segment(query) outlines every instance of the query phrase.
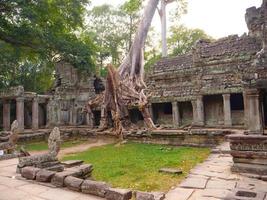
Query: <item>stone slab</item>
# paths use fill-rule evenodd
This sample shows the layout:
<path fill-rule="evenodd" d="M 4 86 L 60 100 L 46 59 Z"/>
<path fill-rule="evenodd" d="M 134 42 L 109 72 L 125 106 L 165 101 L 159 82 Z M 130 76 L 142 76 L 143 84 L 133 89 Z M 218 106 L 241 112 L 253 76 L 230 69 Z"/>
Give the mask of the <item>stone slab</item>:
<path fill-rule="evenodd" d="M 188 189 L 180 188 L 176 188 L 176 189 L 169 191 L 166 195 L 166 196 L 165 200 L 188 200 L 190 196 L 191 196 L 194 191 L 194 189 Z"/>
<path fill-rule="evenodd" d="M 258 192 L 250 190 L 240 189 L 238 189 L 233 191 L 224 199 L 227 200 L 236 200 L 234 199 L 241 200 L 264 200 L 265 194 L 266 193 Z"/>
<path fill-rule="evenodd" d="M 164 200 L 165 198 L 165 194 L 160 192 L 148 193 L 150 192 L 144 192 L 136 191 L 136 200 Z"/>
<path fill-rule="evenodd" d="M 235 188 L 236 184 L 236 183 L 237 182 L 228 180 L 216 179 L 212 179 L 210 180 L 209 180 L 206 186 L 206 188 L 211 189 L 226 189 L 231 190 Z"/>
<path fill-rule="evenodd" d="M 173 174 L 177 174 L 176 175 L 182 174 L 182 170 L 181 169 L 167 168 L 162 168 L 158 171 L 161 173 Z"/>
<path fill-rule="evenodd" d="M 190 177 L 186 179 L 180 184 L 180 187 L 185 188 L 199 189 L 203 189 L 205 188 L 207 183 L 207 179 L 201 178 L 194 178 Z"/>
<path fill-rule="evenodd" d="M 67 161 L 62 161 L 61 164 L 64 165 L 65 168 L 68 168 L 81 165 L 81 163 L 82 165 L 84 161 L 82 160 L 69 160 Z"/>
<path fill-rule="evenodd" d="M 106 193 L 105 198 L 108 200 L 130 200 L 132 197 L 132 191 L 130 190 L 125 189 L 109 188 Z"/>

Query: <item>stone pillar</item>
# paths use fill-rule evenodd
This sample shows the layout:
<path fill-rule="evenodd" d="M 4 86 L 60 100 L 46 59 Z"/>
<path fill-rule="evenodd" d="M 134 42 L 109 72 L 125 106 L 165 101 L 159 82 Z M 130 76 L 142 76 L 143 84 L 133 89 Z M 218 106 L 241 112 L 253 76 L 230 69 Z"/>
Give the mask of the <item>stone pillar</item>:
<path fill-rule="evenodd" d="M 245 113 L 246 113 L 248 129 L 250 134 L 262 134 L 263 132 L 263 124 L 261 108 L 259 96 L 259 91 L 256 89 L 249 89 L 245 91 L 246 96 L 246 100 Z"/>
<path fill-rule="evenodd" d="M 246 93 L 244 90 L 243 94 L 244 108 L 244 125 L 247 129 L 248 127 L 248 106 Z"/>
<path fill-rule="evenodd" d="M 3 103 L 3 127 L 5 131 L 11 130 L 10 129 L 10 101 L 8 100 L 4 100 Z"/>
<path fill-rule="evenodd" d="M 39 104 L 38 99 L 37 97 L 33 99 L 32 104 L 32 128 L 33 130 L 37 130 L 39 127 Z"/>
<path fill-rule="evenodd" d="M 179 127 L 181 123 L 180 122 L 180 118 L 179 109 L 178 102 L 172 102 L 172 110 L 173 122 L 173 126 L 175 127 Z"/>
<path fill-rule="evenodd" d="M 16 116 L 18 123 L 19 127 L 18 125 L 18 129 L 21 131 L 24 131 L 24 98 L 22 97 L 17 97 L 16 100 Z"/>
<path fill-rule="evenodd" d="M 204 110 L 203 97 L 201 94 L 199 97 L 198 95 L 196 100 L 192 102 L 193 112 L 193 125 L 200 126 L 204 126 L 205 122 L 204 124 Z"/>
<path fill-rule="evenodd" d="M 232 95 L 228 94 L 223 94 L 224 111 L 224 125 L 228 127 L 231 126 L 232 126 L 231 108 L 230 96 Z"/>

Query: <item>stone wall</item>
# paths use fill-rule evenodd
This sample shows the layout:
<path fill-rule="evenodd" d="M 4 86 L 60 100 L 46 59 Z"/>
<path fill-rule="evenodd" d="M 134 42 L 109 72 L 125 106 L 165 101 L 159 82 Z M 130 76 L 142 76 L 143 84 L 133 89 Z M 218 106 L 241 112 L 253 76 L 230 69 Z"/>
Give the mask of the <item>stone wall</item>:
<path fill-rule="evenodd" d="M 152 75 L 149 76 L 147 80 L 150 90 L 153 94 L 151 98 L 151 102 L 165 102 L 194 100 L 198 94 L 207 95 L 230 93 L 239 93 L 243 91 L 243 81 L 253 75 L 256 71 L 252 64 L 255 59 L 256 55 L 261 49 L 261 42 L 259 39 L 247 36 L 238 37 L 237 35 L 224 38 L 214 42 L 200 41 L 197 43 L 191 54 L 175 57 L 177 58 L 165 58 L 158 62 L 154 67 Z"/>
<path fill-rule="evenodd" d="M 89 100 L 95 97 L 94 79 L 95 78 L 88 74 L 80 72 L 68 63 L 61 62 L 57 64 L 56 71 L 57 72 L 56 77 L 55 86 L 50 100 L 48 106 L 48 110 L 49 126 L 60 125 L 86 125 L 87 123 L 86 114 L 83 113 L 83 109 Z"/>
<path fill-rule="evenodd" d="M 181 126 L 184 122 L 182 114 L 183 107 L 181 102 L 191 102 L 193 110 L 193 125 L 201 126 L 205 125 L 210 126 L 225 126 L 229 127 L 235 125 L 248 126 L 248 115 L 250 107 L 246 104 L 245 108 L 238 110 L 232 109 L 230 98 L 238 94 L 242 95 L 239 103 L 245 104 L 243 101 L 247 101 L 249 97 L 245 95 L 246 91 L 252 89 L 257 89 L 259 93 L 259 105 L 262 106 L 261 93 L 267 90 L 267 28 L 267 4 L 265 0 L 260 8 L 253 7 L 246 10 L 246 20 L 249 30 L 249 35 L 245 34 L 241 36 L 236 35 L 232 35 L 215 41 L 201 40 L 195 44 L 190 53 L 172 58 L 163 58 L 154 65 L 152 72 L 147 78 L 148 90 L 152 94 L 149 100 L 152 105 L 160 105 L 157 103 L 166 103 L 170 102 L 174 105 L 181 104 L 176 112 L 177 106 L 174 107 L 173 124 Z M 258 117 L 262 117 L 260 112 L 258 112 Z M 211 99 L 215 94 L 217 98 Z M 160 106 L 156 110 L 160 111 Z"/>

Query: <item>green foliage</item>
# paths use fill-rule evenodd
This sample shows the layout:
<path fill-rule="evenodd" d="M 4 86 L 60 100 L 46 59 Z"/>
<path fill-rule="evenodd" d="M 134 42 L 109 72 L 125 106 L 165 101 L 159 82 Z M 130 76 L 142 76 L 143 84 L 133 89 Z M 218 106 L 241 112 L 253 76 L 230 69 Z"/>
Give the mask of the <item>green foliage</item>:
<path fill-rule="evenodd" d="M 16 81 L 9 79 L 18 76 L 15 72 L 23 72 L 27 66 L 31 67 L 25 71 L 32 71 L 32 67 L 37 65 L 48 66 L 57 61 L 62 60 L 69 62 L 78 68 L 89 71 L 93 69 L 94 63 L 93 55 L 94 47 L 91 39 L 85 38 L 80 38 L 76 31 L 83 27 L 83 20 L 84 14 L 89 3 L 89 0 L 27 0 L 2 0 L 0 3 L 0 66 L 1 75 L 5 78 L 0 80 L 0 86 L 12 86 Z M 51 80 L 51 72 L 47 78 Z"/>
<path fill-rule="evenodd" d="M 83 160 L 87 163 L 90 163 L 94 165 L 93 177 L 97 180 L 105 181 L 112 184 L 113 187 L 130 188 L 135 190 L 150 191 L 167 191 L 181 181 L 196 164 L 206 159 L 209 154 L 209 149 L 202 148 L 180 147 L 172 147 L 156 145 L 130 143 L 118 146 L 110 145 L 94 148 L 81 153 L 70 155 L 65 157 L 64 160 L 71 160 L 76 159 Z M 177 176 L 159 173 L 158 170 L 164 167 L 182 168 L 183 174 Z"/>
<path fill-rule="evenodd" d="M 181 16 L 182 16 L 187 13 L 188 1 L 189 0 L 165 0 L 168 2 L 173 2 L 171 3 L 175 2 L 174 9 L 172 9 L 171 16 L 171 21 L 176 22 L 180 20 Z"/>
<path fill-rule="evenodd" d="M 181 25 L 177 26 L 172 26 L 171 29 L 171 33 L 169 38 L 168 39 L 168 46 L 170 51 L 172 55 L 179 55 L 184 54 L 190 51 L 196 42 L 201 39 L 212 39 L 211 37 L 206 34 L 203 30 L 199 29 L 190 29 L 184 26 L 184 25 Z"/>
<path fill-rule="evenodd" d="M 82 34 L 87 35 L 91 35 L 93 39 L 97 54 L 96 57 L 97 64 L 101 75 L 105 75 L 105 65 L 111 62 L 114 66 L 118 66 L 126 55 L 131 45 L 133 35 L 137 28 L 139 18 L 139 14 L 142 4 L 142 0 L 129 0 L 117 8 L 110 5 L 106 4 L 99 6 L 93 7 L 89 12 L 88 17 L 88 21 L 87 30 Z"/>

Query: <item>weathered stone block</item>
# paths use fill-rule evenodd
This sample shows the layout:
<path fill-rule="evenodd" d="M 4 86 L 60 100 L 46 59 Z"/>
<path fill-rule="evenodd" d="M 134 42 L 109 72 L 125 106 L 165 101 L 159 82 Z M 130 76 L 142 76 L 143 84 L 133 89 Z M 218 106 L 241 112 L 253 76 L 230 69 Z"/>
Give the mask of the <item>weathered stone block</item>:
<path fill-rule="evenodd" d="M 267 165 L 252 164 L 240 163 L 234 163 L 234 164 L 231 169 L 233 172 L 244 173 L 249 173 L 261 175 L 267 175 Z"/>
<path fill-rule="evenodd" d="M 51 181 L 52 184 L 59 187 L 63 187 L 64 185 L 64 179 L 68 176 L 77 176 L 77 171 L 62 171 L 64 172 L 59 172 L 54 175 Z"/>
<path fill-rule="evenodd" d="M 50 171 L 43 169 L 39 171 L 36 175 L 36 180 L 39 182 L 50 182 L 52 178 L 55 174 L 55 172 Z"/>
<path fill-rule="evenodd" d="M 174 174 L 179 175 L 177 174 L 182 174 L 182 170 L 180 169 L 166 168 L 162 168 L 158 171 L 162 173 Z"/>
<path fill-rule="evenodd" d="M 82 185 L 81 188 L 83 193 L 85 193 L 95 195 L 101 197 L 105 197 L 105 195 L 107 191 L 109 188 L 108 184 L 104 183 L 106 182 L 101 182 L 89 180 L 85 180 Z"/>
<path fill-rule="evenodd" d="M 21 176 L 25 178 L 30 180 L 34 180 L 36 178 L 36 174 L 41 170 L 39 168 L 29 167 L 24 167 L 26 168 L 22 168 L 21 171 Z"/>
<path fill-rule="evenodd" d="M 85 178 L 90 177 L 93 170 L 93 165 L 89 164 L 84 164 L 79 166 L 68 168 L 68 171 L 76 172 L 79 177 L 83 177 Z"/>
<path fill-rule="evenodd" d="M 64 184 L 68 189 L 76 191 L 81 191 L 81 186 L 84 181 L 85 180 L 81 179 L 71 176 L 69 176 L 64 179 Z"/>
<path fill-rule="evenodd" d="M 163 200 L 165 198 L 165 194 L 164 193 L 156 192 L 152 193 L 144 192 L 137 191 L 136 194 L 136 200 Z"/>
<path fill-rule="evenodd" d="M 117 189 L 111 188 L 107 190 L 105 197 L 108 200 L 128 200 L 132 198 L 132 191 L 125 189 Z"/>
<path fill-rule="evenodd" d="M 81 165 L 84 161 L 80 160 L 67 160 L 69 161 L 64 161 L 60 163 L 64 165 L 64 167 L 68 168 Z"/>

